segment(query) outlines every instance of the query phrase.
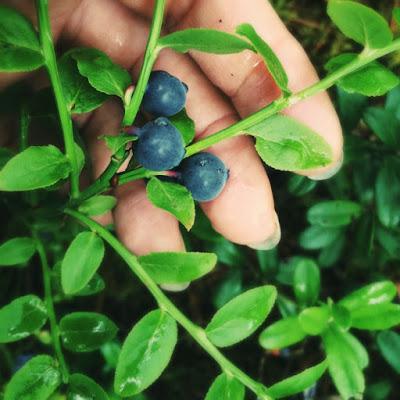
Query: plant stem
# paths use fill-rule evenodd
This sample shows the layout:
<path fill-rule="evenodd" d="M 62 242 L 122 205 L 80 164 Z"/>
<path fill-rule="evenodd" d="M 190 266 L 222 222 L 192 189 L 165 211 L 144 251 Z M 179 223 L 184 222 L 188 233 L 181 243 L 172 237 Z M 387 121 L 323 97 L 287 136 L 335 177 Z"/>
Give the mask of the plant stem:
<path fill-rule="evenodd" d="M 35 233 L 34 235 L 37 246 L 37 249 L 41 263 L 42 269 L 44 289 L 45 301 L 46 306 L 50 324 L 50 328 L 53 346 L 59 363 L 63 381 L 65 383 L 67 383 L 69 379 L 69 373 L 67 365 L 62 351 L 60 339 L 60 334 L 55 312 L 51 284 L 51 272 L 48 263 L 44 247 L 41 241 Z"/>
<path fill-rule="evenodd" d="M 219 365 L 223 371 L 229 375 L 234 377 L 256 394 L 259 399 L 268 400 L 272 399 L 268 396 L 266 387 L 260 383 L 252 379 L 229 360 L 211 343 L 203 329 L 196 325 L 185 316 L 169 299 L 142 267 L 135 256 L 125 247 L 118 240 L 115 236 L 114 236 L 102 226 L 96 222 L 82 214 L 74 210 L 66 209 L 65 213 L 73 217 L 94 231 L 110 245 L 121 257 L 150 292 L 157 302 L 160 308 L 164 310 L 182 326 L 194 339 Z"/>
<path fill-rule="evenodd" d="M 132 125 L 135 118 L 140 107 L 145 91 L 150 74 L 159 52 L 157 45 L 161 31 L 166 1 L 164 0 L 156 0 L 150 32 L 147 44 L 142 67 L 138 81 L 132 97 L 129 103 L 126 107 L 123 122 L 123 126 L 128 126 Z"/>
<path fill-rule="evenodd" d="M 63 135 L 66 155 L 70 162 L 72 171 L 71 174 L 71 194 L 72 198 L 77 198 L 79 194 L 79 169 L 78 162 L 75 150 L 75 146 L 72 121 L 65 99 L 58 69 L 50 23 L 48 7 L 48 0 L 36 0 L 37 12 L 41 45 L 46 67 L 48 72 L 53 89 L 57 106 L 61 127 Z"/>

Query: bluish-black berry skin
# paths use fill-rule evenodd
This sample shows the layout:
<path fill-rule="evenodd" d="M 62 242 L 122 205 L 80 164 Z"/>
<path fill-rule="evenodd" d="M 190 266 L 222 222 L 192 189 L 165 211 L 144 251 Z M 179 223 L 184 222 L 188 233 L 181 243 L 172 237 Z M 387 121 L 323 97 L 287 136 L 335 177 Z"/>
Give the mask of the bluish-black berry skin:
<path fill-rule="evenodd" d="M 187 86 L 177 78 L 164 71 L 155 71 L 151 73 L 142 103 L 143 110 L 155 116 L 166 116 L 164 117 L 172 116 L 180 112 L 184 107 L 186 102 Z"/>
<path fill-rule="evenodd" d="M 168 119 L 161 117 L 153 121 L 149 122 L 135 132 L 138 136 L 138 139 L 134 146 L 134 154 L 136 159 L 144 168 L 155 171 L 164 171 L 172 169 L 179 165 L 183 158 L 185 153 L 185 145 L 180 133 Z"/>
<path fill-rule="evenodd" d="M 228 178 L 229 172 L 223 162 L 216 156 L 210 153 L 204 152 L 194 155 L 184 160 L 179 168 L 180 174 L 180 180 L 185 187 L 189 190 L 196 201 L 206 202 L 215 199 L 222 191 Z"/>

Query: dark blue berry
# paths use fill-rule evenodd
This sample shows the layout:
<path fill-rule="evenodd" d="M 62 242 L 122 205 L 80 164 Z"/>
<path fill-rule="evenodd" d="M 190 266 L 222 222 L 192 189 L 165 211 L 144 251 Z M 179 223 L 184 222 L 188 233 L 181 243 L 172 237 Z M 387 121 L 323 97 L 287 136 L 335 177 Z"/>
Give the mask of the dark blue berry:
<path fill-rule="evenodd" d="M 184 160 L 179 169 L 181 174 L 180 179 L 184 186 L 191 192 L 194 199 L 203 202 L 213 200 L 221 193 L 228 178 L 229 173 L 223 162 L 216 156 L 210 153 L 204 152 L 194 155 Z"/>
<path fill-rule="evenodd" d="M 155 171 L 164 171 L 169 170 L 179 165 L 183 158 L 185 153 L 185 146 L 181 134 L 168 119 L 160 117 L 154 121 L 149 122 L 135 132 L 139 138 L 134 145 L 134 152 L 136 161 L 141 164 L 144 168 Z"/>
<path fill-rule="evenodd" d="M 164 71 L 154 71 L 151 75 L 145 92 L 142 104 L 143 110 L 155 116 L 172 116 L 180 112 L 184 108 L 186 101 L 186 97 L 188 89 L 186 85 L 177 78 Z"/>

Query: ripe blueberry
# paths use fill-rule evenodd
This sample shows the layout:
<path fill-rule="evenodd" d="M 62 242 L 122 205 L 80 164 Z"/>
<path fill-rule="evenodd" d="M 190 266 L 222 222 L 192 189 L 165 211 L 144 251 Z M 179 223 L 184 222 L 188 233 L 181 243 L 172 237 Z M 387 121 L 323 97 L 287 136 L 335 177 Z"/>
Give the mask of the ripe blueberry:
<path fill-rule="evenodd" d="M 164 71 L 154 71 L 151 75 L 145 92 L 142 104 L 143 110 L 155 116 L 171 116 L 176 114 L 184 108 L 186 101 L 187 90 L 188 90 L 187 86 L 177 78 Z"/>
<path fill-rule="evenodd" d="M 209 201 L 214 199 L 221 193 L 228 178 L 229 172 L 222 161 L 214 155 L 206 152 L 202 152 L 194 155 L 184 160 L 179 168 L 181 173 L 180 179 L 184 186 L 191 192 L 194 199 L 198 201 Z"/>
<path fill-rule="evenodd" d="M 134 146 L 135 158 L 144 168 L 155 171 L 162 171 L 169 170 L 179 165 L 185 154 L 185 146 L 181 134 L 168 119 L 161 117 L 153 121 L 149 122 L 135 132 L 139 138 Z"/>

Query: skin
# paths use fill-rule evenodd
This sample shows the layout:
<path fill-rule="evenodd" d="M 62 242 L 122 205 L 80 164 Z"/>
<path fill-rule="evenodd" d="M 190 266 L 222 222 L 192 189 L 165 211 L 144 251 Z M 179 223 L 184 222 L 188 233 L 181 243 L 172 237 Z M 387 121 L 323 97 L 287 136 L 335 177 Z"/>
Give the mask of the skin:
<path fill-rule="evenodd" d="M 195 122 L 198 138 L 211 134 L 258 110 L 278 97 L 279 91 L 259 57 L 251 52 L 222 56 L 194 52 L 187 55 L 177 54 L 169 50 L 163 50 L 154 68 L 165 70 L 181 79 L 189 86 L 187 110 Z M 222 194 L 215 200 L 201 205 L 216 230 L 233 242 L 259 247 L 279 236 L 279 224 L 276 217 L 272 191 L 267 175 L 250 139 L 246 137 L 238 137 L 220 143 L 209 150 L 220 157 L 230 170 L 230 177 Z M 52 28 L 55 38 L 66 48 L 73 46 L 95 47 L 107 53 L 113 60 L 131 71 L 134 79 L 138 76 L 148 33 L 153 4 L 151 0 L 52 0 L 51 5 Z M 165 30 L 170 31 L 193 27 L 213 28 L 233 32 L 236 26 L 245 22 L 251 23 L 277 54 L 288 73 L 291 90 L 297 91 L 318 81 L 316 72 L 302 47 L 288 31 L 269 3 L 264 0 L 197 0 L 175 0 L 168 3 Z M 115 190 L 119 202 L 113 215 L 106 219 L 113 218 L 120 238 L 127 247 L 138 255 L 154 251 L 182 251 L 184 247 L 177 221 L 169 214 L 153 206 L 146 198 L 144 182 L 133 182 Z M 336 113 L 327 94 L 323 92 L 296 105 L 285 112 L 309 126 L 325 138 L 333 149 L 334 163 L 323 169 L 298 173 L 318 179 L 326 177 L 338 169 L 342 158 L 342 133 Z M 81 125 L 93 160 L 95 175 L 99 175 L 107 165 L 110 155 L 103 142 L 96 139 L 103 134 L 117 134 L 122 116 L 122 111 L 117 103 L 111 100 L 89 115 L 81 116 L 75 120 Z M 1 0 L 0 4 L 7 4 L 20 10 L 35 22 L 34 2 L 15 0 Z M 0 73 L 0 90 L 26 75 Z M 0 122 L 1 135 L 0 142 L 5 142 L 7 131 Z"/>

